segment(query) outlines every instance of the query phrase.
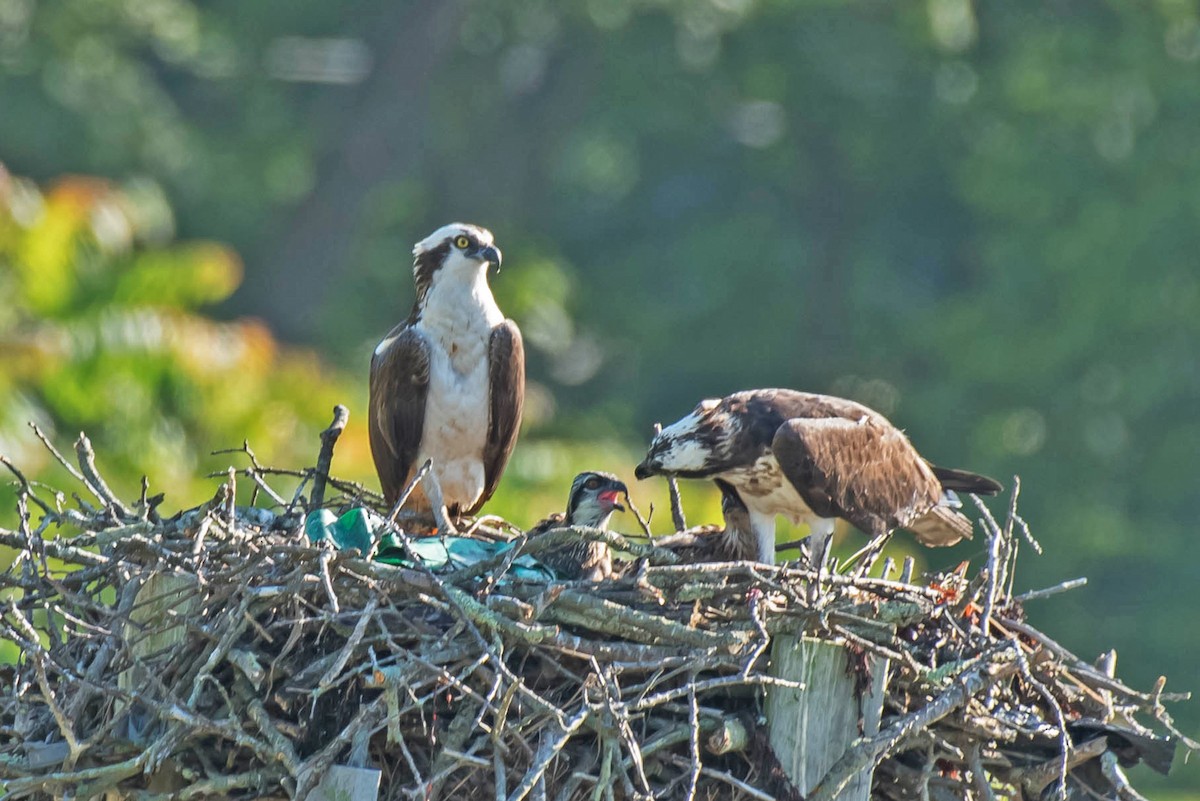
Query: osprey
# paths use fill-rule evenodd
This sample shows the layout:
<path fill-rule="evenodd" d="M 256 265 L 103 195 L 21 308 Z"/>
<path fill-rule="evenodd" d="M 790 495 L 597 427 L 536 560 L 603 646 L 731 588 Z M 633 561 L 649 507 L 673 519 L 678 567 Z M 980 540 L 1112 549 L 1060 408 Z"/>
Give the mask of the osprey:
<path fill-rule="evenodd" d="M 439 229 L 413 247 L 416 300 L 407 320 L 393 328 L 374 350 L 370 371 L 369 432 L 372 453 L 386 502 L 393 506 L 416 468 L 430 458 L 439 500 L 452 517 L 475 512 L 493 495 L 515 443 L 523 409 L 525 372 L 523 343 L 518 327 L 499 310 L 486 279 L 489 264 L 500 268 L 501 254 L 494 244 L 491 231 L 456 222 Z M 412 497 L 418 510 L 432 509 L 430 495 L 418 487 Z"/>
<path fill-rule="evenodd" d="M 528 533 L 533 537 L 556 528 L 575 526 L 605 529 L 614 510 L 624 512 L 624 506 L 619 503 L 619 497 L 627 492 L 627 486 L 612 474 L 588 471 L 575 476 L 569 495 L 566 514 L 555 513 L 536 524 Z M 537 556 L 538 560 L 551 567 L 563 578 L 599 581 L 614 574 L 610 550 L 605 542 L 582 540 L 554 549 Z"/>
<path fill-rule="evenodd" d="M 959 511 L 955 491 L 992 495 L 1002 490 L 996 481 L 976 474 L 933 466 L 918 454 L 904 434 L 879 413 L 851 400 L 784 389 L 761 389 L 701 401 L 692 413 L 666 428 L 653 441 L 644 461 L 635 469 L 639 479 L 662 473 L 691 478 L 720 478 L 732 486 L 747 508 L 760 562 L 773 563 L 775 519 L 781 513 L 796 523 L 808 523 L 819 553 L 823 555 L 837 518 L 843 518 L 874 538 L 883 538 L 896 528 L 907 528 L 926 546 L 947 546 L 971 536 L 972 522 Z"/>
<path fill-rule="evenodd" d="M 751 527 L 748 509 L 732 485 L 718 478 L 716 482 L 722 494 L 721 504 L 725 526 L 704 526 L 655 539 L 652 543 L 657 547 L 674 551 L 684 564 L 754 560 L 758 558 L 758 545 Z"/>

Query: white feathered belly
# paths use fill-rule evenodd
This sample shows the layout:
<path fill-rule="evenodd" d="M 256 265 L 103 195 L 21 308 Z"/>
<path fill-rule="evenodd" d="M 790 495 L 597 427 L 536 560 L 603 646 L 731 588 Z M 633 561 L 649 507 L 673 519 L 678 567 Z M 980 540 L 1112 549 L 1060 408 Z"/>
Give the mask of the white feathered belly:
<path fill-rule="evenodd" d="M 430 376 L 418 465 L 429 457 L 446 506 L 458 505 L 462 511 L 472 507 L 482 495 L 486 481 L 483 459 L 490 414 L 489 342 L 493 328 L 504 319 L 487 286 L 485 269 L 478 269 L 469 280 L 452 280 L 455 276 L 446 276 L 434 282 L 425 300 L 423 315 L 417 326 L 430 343 Z"/>
<path fill-rule="evenodd" d="M 763 515 L 784 515 L 794 524 L 809 524 L 822 519 L 812 511 L 783 473 L 773 455 L 768 452 L 749 465 L 725 472 L 719 476 L 733 485 L 749 509 Z"/>
<path fill-rule="evenodd" d="M 435 358 L 432 367 L 418 465 L 428 458 L 433 458 L 433 470 L 447 507 L 457 504 L 463 509 L 473 506 L 484 490 L 485 474 L 482 460 L 488 425 L 488 377 L 486 365 L 462 376 L 446 368 L 438 370 Z"/>
<path fill-rule="evenodd" d="M 433 461 L 433 470 L 447 507 L 457 504 L 464 510 L 473 506 L 483 493 L 486 479 L 483 461 L 489 418 L 489 379 L 485 342 L 477 342 L 480 355 L 455 361 L 473 366 L 464 372 L 457 372 L 445 350 L 437 347 L 431 349 L 430 379 L 418 464 L 430 457 Z"/>

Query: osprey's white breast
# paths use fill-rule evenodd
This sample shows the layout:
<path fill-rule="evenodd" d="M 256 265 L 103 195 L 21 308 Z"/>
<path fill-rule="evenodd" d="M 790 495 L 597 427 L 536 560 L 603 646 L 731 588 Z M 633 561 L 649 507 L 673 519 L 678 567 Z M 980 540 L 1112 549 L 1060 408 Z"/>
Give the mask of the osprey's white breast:
<path fill-rule="evenodd" d="M 768 449 L 751 464 L 734 468 L 719 475 L 735 487 L 748 509 L 761 515 L 784 515 L 795 524 L 811 523 L 820 519 L 808 506 L 783 472 L 773 454 Z"/>
<path fill-rule="evenodd" d="M 458 276 L 445 276 L 430 287 L 415 327 L 430 343 L 430 375 L 418 464 L 433 456 L 434 470 L 447 506 L 471 507 L 483 493 L 486 481 L 483 457 L 489 422 L 490 397 L 488 351 L 492 329 L 504 320 L 487 284 L 485 269 L 479 269 L 474 281 L 452 280 Z"/>

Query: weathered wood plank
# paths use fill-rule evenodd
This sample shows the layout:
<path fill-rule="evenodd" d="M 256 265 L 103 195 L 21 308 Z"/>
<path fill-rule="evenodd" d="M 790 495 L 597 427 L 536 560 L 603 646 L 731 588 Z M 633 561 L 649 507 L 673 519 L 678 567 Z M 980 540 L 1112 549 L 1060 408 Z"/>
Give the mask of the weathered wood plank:
<path fill-rule="evenodd" d="M 806 797 L 853 741 L 862 736 L 871 736 L 879 732 L 889 660 L 868 655 L 864 657 L 871 672 L 870 686 L 860 700 L 855 693 L 855 677 L 851 671 L 847 648 L 843 645 L 790 636 L 775 637 L 772 653 L 772 674 L 777 677 L 803 683 L 803 689 L 773 687 L 768 690 L 767 709 L 770 743 L 784 770 L 800 792 Z M 872 774 L 868 772 L 858 777 L 837 797 L 838 801 L 869 801 Z"/>

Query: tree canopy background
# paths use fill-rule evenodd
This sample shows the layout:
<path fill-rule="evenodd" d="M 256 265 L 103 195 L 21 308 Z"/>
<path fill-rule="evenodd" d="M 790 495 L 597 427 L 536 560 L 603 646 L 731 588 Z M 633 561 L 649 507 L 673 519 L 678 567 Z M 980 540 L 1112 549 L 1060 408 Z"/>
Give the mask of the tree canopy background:
<path fill-rule="evenodd" d="M 525 433 L 492 510 L 525 524 L 561 505 L 573 470 L 587 465 L 630 475 L 653 422 L 675 420 L 702 397 L 770 384 L 848 395 L 888 413 L 932 460 L 1023 481 L 1022 509 L 1048 553 L 1023 560 L 1018 583 L 1034 588 L 1084 574 L 1092 583 L 1053 605 L 1061 619 L 1040 623 L 1084 657 L 1117 646 L 1124 676 L 1148 686 L 1162 672 L 1180 689 L 1200 689 L 1194 538 L 1200 464 L 1200 10 L 1194 0 L 1142 4 L 944 0 L 907 3 L 776 0 L 491 0 L 484 2 L 91 0 L 87 3 L 0 0 L 0 163 L 0 282 L 0 450 L 41 478 L 55 475 L 24 422 L 34 419 L 62 445 L 86 428 L 117 486 L 132 493 L 144 473 L 170 490 L 167 507 L 199 502 L 213 487 L 198 477 L 229 462 L 208 452 L 249 442 L 265 463 L 306 465 L 334 401 L 347 402 L 356 424 L 339 447 L 334 470 L 373 483 L 363 429 L 366 367 L 372 346 L 411 304 L 410 245 L 454 218 L 491 227 L 506 259 L 493 285 L 502 307 L 522 325 L 530 355 L 531 400 Z M 694 520 L 718 516 L 710 490 L 686 485 Z M 982 556 L 981 543 L 919 556 L 940 564 Z M 1200 784 L 1196 767 L 1177 765 L 1171 788 Z M 1186 730 L 1200 733 L 1200 713 L 1194 703 L 1180 711 Z M 662 499 L 661 487 L 634 486 L 636 497 Z"/>

